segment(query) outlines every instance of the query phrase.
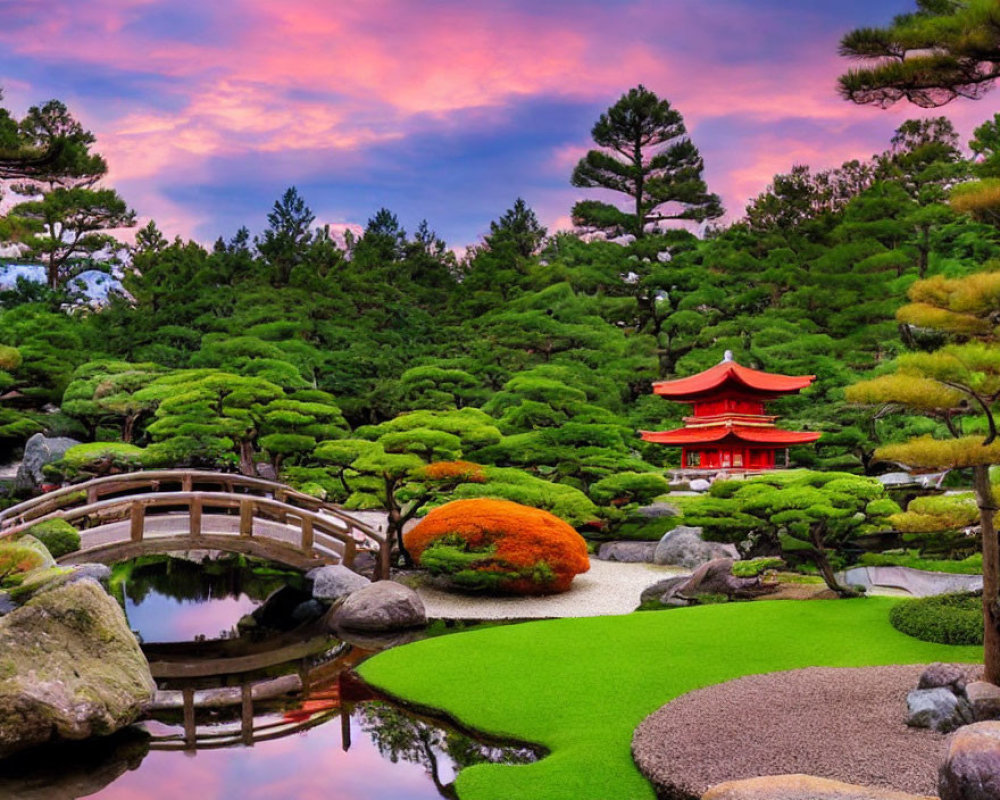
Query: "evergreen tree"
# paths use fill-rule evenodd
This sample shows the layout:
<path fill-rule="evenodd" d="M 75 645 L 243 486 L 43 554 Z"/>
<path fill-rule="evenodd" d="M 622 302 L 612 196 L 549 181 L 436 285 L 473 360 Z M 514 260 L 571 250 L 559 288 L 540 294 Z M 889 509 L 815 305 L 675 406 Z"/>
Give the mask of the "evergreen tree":
<path fill-rule="evenodd" d="M 840 44 L 840 55 L 865 62 L 865 66 L 850 70 L 839 79 L 841 96 L 852 102 L 887 107 L 903 98 L 925 108 L 941 106 L 958 97 L 978 98 L 991 88 L 1000 73 L 1000 8 L 995 0 L 917 0 L 917 11 L 897 16 L 888 27 L 856 29 L 843 37 Z"/>
<path fill-rule="evenodd" d="M 316 217 L 299 195 L 296 187 L 289 187 L 274 205 L 271 212 L 267 215 L 268 227 L 260 238 L 255 240 L 255 246 L 269 268 L 271 284 L 276 287 L 286 286 L 290 280 L 293 269 L 303 261 L 304 253 L 312 238 L 311 226 Z"/>
<path fill-rule="evenodd" d="M 486 246 L 492 251 L 504 252 L 509 250 L 516 258 L 523 260 L 530 258 L 540 246 L 546 234 L 546 229 L 540 225 L 534 212 L 522 198 L 518 197 L 512 208 L 508 209 L 498 220 L 490 222 L 490 234 L 485 237 Z"/>
<path fill-rule="evenodd" d="M 641 85 L 630 90 L 600 117 L 592 130 L 592 137 L 600 149 L 591 150 L 579 161 L 572 175 L 572 185 L 585 188 L 601 188 L 627 195 L 632 203 L 630 211 L 623 211 L 613 205 L 595 200 L 580 201 L 574 207 L 572 213 L 575 224 L 605 231 L 612 235 L 630 233 L 637 238 L 644 237 L 647 227 L 668 220 L 704 220 L 718 218 L 723 212 L 718 196 L 709 193 L 702 177 L 703 163 L 699 152 L 687 136 L 682 117 L 670 104 Z"/>

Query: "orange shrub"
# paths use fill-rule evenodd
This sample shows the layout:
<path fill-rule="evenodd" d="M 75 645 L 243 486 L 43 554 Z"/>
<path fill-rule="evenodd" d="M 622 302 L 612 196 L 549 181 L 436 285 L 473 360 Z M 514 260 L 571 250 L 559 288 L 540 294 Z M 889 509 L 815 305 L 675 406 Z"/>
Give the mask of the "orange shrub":
<path fill-rule="evenodd" d="M 471 483 L 485 483 L 487 479 L 485 471 L 481 465 L 464 461 L 443 461 L 429 464 L 416 470 L 415 474 L 418 479 L 430 481 L 448 481 L 456 479 Z"/>
<path fill-rule="evenodd" d="M 451 575 L 456 586 L 474 589 L 495 589 L 503 592 L 532 594 L 561 592 L 568 589 L 574 576 L 590 569 L 585 541 L 570 525 L 549 512 L 505 500 L 487 499 L 470 499 L 452 502 L 433 510 L 416 526 L 404 536 L 404 545 L 419 565 L 425 553 L 429 556 L 425 565 L 434 572 Z"/>

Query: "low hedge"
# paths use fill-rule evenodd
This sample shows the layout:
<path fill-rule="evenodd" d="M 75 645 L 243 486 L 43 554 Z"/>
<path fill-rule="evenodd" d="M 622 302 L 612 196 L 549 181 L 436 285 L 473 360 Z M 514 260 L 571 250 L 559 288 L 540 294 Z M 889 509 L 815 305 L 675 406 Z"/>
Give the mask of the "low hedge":
<path fill-rule="evenodd" d="M 946 644 L 983 645 L 982 597 L 974 593 L 956 593 L 902 601 L 890 611 L 890 623 L 900 632 L 924 641 Z"/>

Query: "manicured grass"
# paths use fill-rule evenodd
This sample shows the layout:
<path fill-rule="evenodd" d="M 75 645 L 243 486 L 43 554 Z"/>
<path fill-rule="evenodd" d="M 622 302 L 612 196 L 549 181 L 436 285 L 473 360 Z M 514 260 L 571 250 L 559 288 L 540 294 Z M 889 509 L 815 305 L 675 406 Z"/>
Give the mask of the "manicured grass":
<path fill-rule="evenodd" d="M 744 675 L 811 666 L 855 666 L 981 660 L 981 648 L 929 644 L 904 635 L 890 626 L 887 612 L 896 601 L 882 597 L 853 600 L 734 603 L 614 617 L 553 620 L 474 631 L 422 641 L 387 651 L 365 662 L 359 671 L 368 682 L 413 702 L 442 709 L 474 728 L 546 745 L 552 754 L 528 766 L 478 765 L 462 771 L 457 782 L 460 798 L 469 800 L 652 800 L 654 792 L 632 763 L 630 745 L 633 730 L 644 717 L 679 694 Z M 752 728 L 754 715 L 768 713 L 766 708 L 747 708 L 745 719 L 733 719 L 734 730 Z"/>

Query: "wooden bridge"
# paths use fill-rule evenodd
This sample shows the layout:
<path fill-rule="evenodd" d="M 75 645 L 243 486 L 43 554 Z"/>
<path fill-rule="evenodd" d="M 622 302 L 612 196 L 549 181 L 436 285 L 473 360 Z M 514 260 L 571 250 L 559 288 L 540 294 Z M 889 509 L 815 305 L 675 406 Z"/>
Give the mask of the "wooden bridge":
<path fill-rule="evenodd" d="M 358 552 L 371 552 L 375 558 L 375 579 L 388 577 L 391 544 L 383 532 L 374 530 L 340 508 L 276 482 L 232 474 L 187 470 L 163 470 L 131 473 L 94 479 L 85 483 L 67 486 L 31 499 L 0 512 L 0 539 L 15 536 L 37 523 L 61 518 L 81 531 L 81 549 L 60 559 L 62 563 L 111 562 L 148 554 L 187 550 L 215 550 L 253 555 L 303 569 L 339 562 L 353 569 Z"/>

